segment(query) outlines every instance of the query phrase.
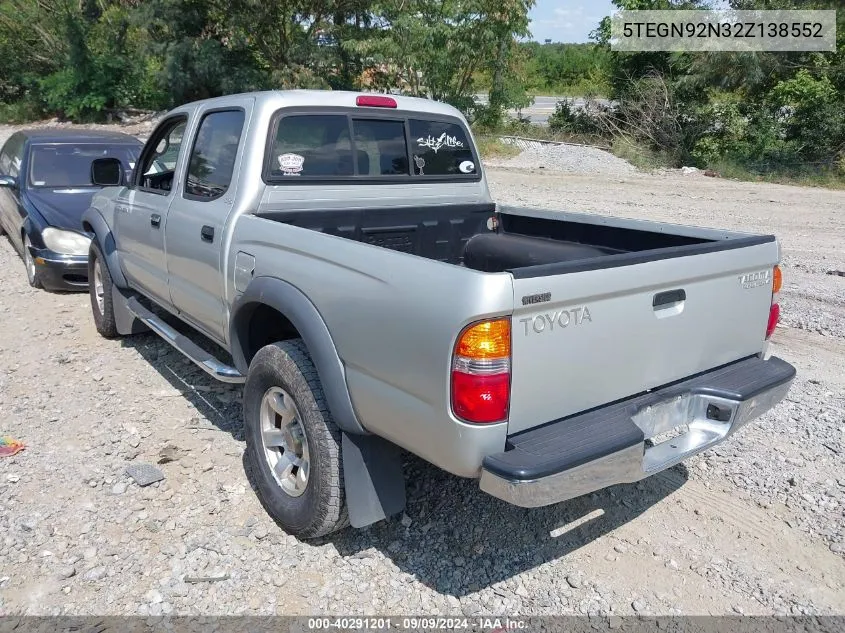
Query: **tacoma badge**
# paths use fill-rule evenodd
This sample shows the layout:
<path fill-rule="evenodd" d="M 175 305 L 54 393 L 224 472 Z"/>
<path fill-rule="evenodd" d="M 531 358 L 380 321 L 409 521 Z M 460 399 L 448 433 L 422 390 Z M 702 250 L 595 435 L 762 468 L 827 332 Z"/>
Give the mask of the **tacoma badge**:
<path fill-rule="evenodd" d="M 743 289 L 750 289 L 764 285 L 768 285 L 771 280 L 772 272 L 769 268 L 767 270 L 740 275 L 739 278 L 740 283 Z"/>

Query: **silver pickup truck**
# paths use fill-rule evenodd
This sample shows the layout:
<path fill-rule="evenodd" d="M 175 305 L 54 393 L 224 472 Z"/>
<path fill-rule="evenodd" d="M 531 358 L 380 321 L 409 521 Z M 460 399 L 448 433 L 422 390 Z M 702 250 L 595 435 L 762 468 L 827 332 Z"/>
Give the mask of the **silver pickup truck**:
<path fill-rule="evenodd" d="M 304 538 L 323 535 L 348 525 L 363 526 L 401 511 L 406 503 L 401 448 L 457 475 L 479 479 L 482 491 L 526 508 L 552 504 L 614 484 L 642 479 L 720 442 L 784 398 L 796 371 L 765 351 L 778 319 L 779 247 L 774 237 L 493 204 L 467 121 L 451 106 L 420 99 L 344 92 L 287 91 L 237 95 L 189 104 L 167 114 L 147 142 L 129 183 L 110 159 L 95 160 L 91 171 L 105 188 L 84 216 L 85 229 L 93 234 L 89 265 L 92 311 L 98 332 L 109 338 L 151 329 L 220 381 L 244 384 L 243 404 L 247 452 L 256 489 L 265 508 L 288 531 Z"/>

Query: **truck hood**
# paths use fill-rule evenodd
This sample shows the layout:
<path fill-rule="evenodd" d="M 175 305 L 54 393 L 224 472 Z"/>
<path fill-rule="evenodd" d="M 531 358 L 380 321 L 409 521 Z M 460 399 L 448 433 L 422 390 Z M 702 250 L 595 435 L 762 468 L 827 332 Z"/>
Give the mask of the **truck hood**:
<path fill-rule="evenodd" d="M 93 196 L 100 191 L 95 188 L 68 188 L 64 189 L 57 189 L 31 190 L 27 192 L 30 201 L 50 226 L 78 231 L 82 230 L 81 218 L 84 211 L 90 206 Z"/>

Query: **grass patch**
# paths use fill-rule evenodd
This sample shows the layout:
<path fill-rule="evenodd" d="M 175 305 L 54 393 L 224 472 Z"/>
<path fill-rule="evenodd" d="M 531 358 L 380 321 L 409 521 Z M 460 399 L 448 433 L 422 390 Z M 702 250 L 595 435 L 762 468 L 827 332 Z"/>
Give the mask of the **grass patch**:
<path fill-rule="evenodd" d="M 482 159 L 493 158 L 510 158 L 519 154 L 521 150 L 513 145 L 503 142 L 498 138 L 494 136 L 481 136 L 476 139 L 477 148 Z"/>
<path fill-rule="evenodd" d="M 607 98 L 611 93 L 611 85 L 605 80 L 588 78 L 584 78 L 573 83 L 568 83 L 550 84 L 532 87 L 529 91 L 532 97 L 541 96 L 551 96 L 576 98 L 593 98 L 600 99 Z"/>
<path fill-rule="evenodd" d="M 716 172 L 724 178 L 753 182 L 764 182 L 778 184 L 845 190 L 845 172 L 831 168 L 814 168 L 804 167 L 791 170 L 778 170 L 758 171 L 734 162 L 724 161 L 711 164 L 707 168 Z"/>
<path fill-rule="evenodd" d="M 616 136 L 611 143 L 611 150 L 614 155 L 630 163 L 639 169 L 648 171 L 663 168 L 667 168 L 673 166 L 673 161 L 670 156 L 664 153 L 655 151 L 638 143 L 629 137 Z"/>
<path fill-rule="evenodd" d="M 841 168 L 800 167 L 789 170 L 773 170 L 761 171 L 730 161 L 718 161 L 707 165 L 706 169 L 716 172 L 721 178 L 750 182 L 764 182 L 768 183 L 845 190 L 845 171 Z M 615 137 L 612 142 L 612 154 L 627 161 L 639 169 L 649 171 L 657 169 L 677 167 L 677 159 L 669 154 L 652 150 L 627 137 Z"/>

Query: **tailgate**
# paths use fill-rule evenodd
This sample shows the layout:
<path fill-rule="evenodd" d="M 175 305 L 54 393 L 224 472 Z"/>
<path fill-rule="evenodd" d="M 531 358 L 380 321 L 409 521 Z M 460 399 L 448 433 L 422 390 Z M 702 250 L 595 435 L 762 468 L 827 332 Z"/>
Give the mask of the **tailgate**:
<path fill-rule="evenodd" d="M 514 270 L 514 310 L 512 324 L 512 381 L 508 434 L 511 434 L 624 398 L 761 352 L 771 303 L 771 272 L 780 255 L 776 241 L 757 245 L 628 265 L 547 276 L 525 277 Z"/>

